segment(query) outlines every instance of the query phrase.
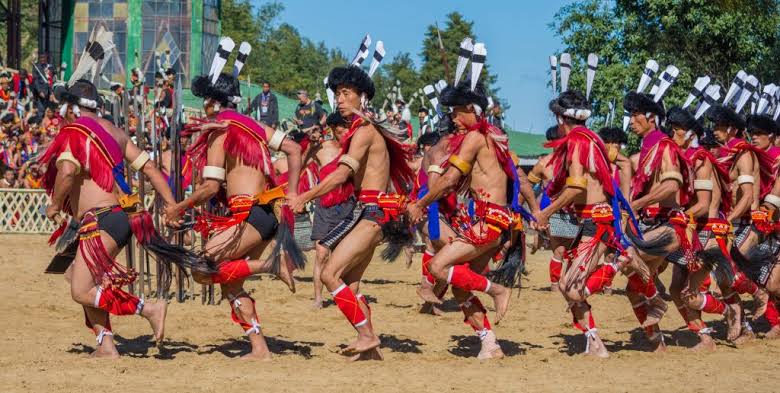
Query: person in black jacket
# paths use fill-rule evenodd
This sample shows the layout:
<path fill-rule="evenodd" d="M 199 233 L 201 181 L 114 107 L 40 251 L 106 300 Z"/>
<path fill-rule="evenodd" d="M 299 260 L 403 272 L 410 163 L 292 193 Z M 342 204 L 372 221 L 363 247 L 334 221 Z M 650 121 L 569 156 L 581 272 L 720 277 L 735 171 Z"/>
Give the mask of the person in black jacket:
<path fill-rule="evenodd" d="M 278 104 L 276 96 L 270 90 L 270 82 L 263 82 L 262 89 L 262 93 L 258 94 L 252 101 L 247 109 L 246 114 L 273 128 L 278 128 Z"/>

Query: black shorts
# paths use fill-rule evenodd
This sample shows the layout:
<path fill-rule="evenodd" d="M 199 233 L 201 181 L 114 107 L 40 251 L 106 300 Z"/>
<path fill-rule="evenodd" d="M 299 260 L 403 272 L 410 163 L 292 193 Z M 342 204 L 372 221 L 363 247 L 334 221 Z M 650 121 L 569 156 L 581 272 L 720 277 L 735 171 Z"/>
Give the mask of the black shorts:
<path fill-rule="evenodd" d="M 278 221 L 273 213 L 273 208 L 269 205 L 253 205 L 250 211 L 250 213 L 246 220 L 251 226 L 257 230 L 263 240 L 270 240 L 275 235 L 278 225 Z"/>
<path fill-rule="evenodd" d="M 319 200 L 315 201 L 314 215 L 310 239 L 313 241 L 321 240 L 340 223 L 346 219 L 351 214 L 355 207 L 355 202 L 354 198 L 350 198 L 349 200 L 331 207 L 322 207 Z"/>
<path fill-rule="evenodd" d="M 97 215 L 98 226 L 100 230 L 105 231 L 115 242 L 120 249 L 124 247 L 128 242 L 132 234 L 128 214 L 119 208 L 113 208 L 108 210 L 98 212 Z"/>

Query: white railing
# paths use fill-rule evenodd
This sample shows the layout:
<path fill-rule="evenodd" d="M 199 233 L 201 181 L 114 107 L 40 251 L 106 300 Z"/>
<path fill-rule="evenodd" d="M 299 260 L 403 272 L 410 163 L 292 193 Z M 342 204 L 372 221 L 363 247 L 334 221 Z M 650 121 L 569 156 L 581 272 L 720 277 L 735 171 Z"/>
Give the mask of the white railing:
<path fill-rule="evenodd" d="M 45 209 L 49 202 L 49 198 L 46 194 L 44 190 L 34 189 L 6 189 L 0 188 L 0 233 L 39 234 L 49 234 L 55 230 L 57 226 L 53 221 L 47 219 L 45 215 Z M 148 208 L 152 205 L 153 199 L 153 194 L 147 194 L 145 197 L 145 204 Z"/>

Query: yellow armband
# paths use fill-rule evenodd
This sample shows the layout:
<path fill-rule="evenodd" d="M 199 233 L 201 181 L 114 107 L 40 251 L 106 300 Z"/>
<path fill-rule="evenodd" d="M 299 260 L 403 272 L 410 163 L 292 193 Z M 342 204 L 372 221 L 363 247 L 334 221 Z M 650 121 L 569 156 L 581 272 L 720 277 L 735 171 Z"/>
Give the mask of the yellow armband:
<path fill-rule="evenodd" d="M 584 189 L 587 185 L 587 178 L 583 177 L 567 177 L 566 180 L 566 186 L 571 187 Z"/>
<path fill-rule="evenodd" d="M 71 152 L 67 151 L 61 152 L 57 159 L 56 162 L 57 167 L 59 167 L 60 162 L 65 161 L 66 161 L 70 162 L 76 166 L 76 175 L 80 174 L 81 169 L 81 165 L 80 163 Z"/>
<path fill-rule="evenodd" d="M 472 164 L 471 164 L 454 154 L 449 156 L 448 162 L 460 171 L 465 175 L 468 175 L 472 169 Z"/>
<path fill-rule="evenodd" d="M 662 182 L 670 179 L 675 180 L 682 184 L 683 182 L 683 178 L 681 173 L 679 172 L 673 171 L 669 171 L 661 174 L 658 181 Z"/>
<path fill-rule="evenodd" d="M 541 178 L 536 175 L 532 172 L 527 175 L 527 177 L 528 181 L 532 184 L 537 184 L 541 182 L 542 180 Z"/>
<path fill-rule="evenodd" d="M 607 154 L 609 162 L 610 162 L 614 163 L 617 157 L 619 152 L 617 148 L 612 146 L 611 145 L 607 152 Z"/>
<path fill-rule="evenodd" d="M 359 161 L 354 158 L 345 154 L 340 157 L 338 162 L 345 165 L 351 169 L 353 173 L 357 173 L 360 169 L 360 165 Z"/>

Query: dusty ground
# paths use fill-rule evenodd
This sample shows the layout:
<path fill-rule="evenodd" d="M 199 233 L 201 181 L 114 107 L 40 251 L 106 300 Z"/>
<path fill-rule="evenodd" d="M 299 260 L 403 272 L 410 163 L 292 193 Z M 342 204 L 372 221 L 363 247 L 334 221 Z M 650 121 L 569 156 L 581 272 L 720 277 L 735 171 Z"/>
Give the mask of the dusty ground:
<path fill-rule="evenodd" d="M 247 363 L 236 359 L 249 348 L 238 327 L 229 321 L 228 305 L 202 306 L 199 299 L 171 304 L 168 316 L 166 349 L 159 351 L 151 344 L 149 325 L 138 316 L 112 318 L 122 359 L 111 363 L 86 358 L 96 341 L 83 324 L 81 307 L 72 302 L 63 277 L 42 274 L 52 254 L 44 236 L 0 236 L 2 251 L 0 258 L 0 314 L 4 317 L 0 343 L 0 379 L 3 391 L 162 391 L 275 391 L 316 392 L 481 391 L 692 391 L 730 390 L 777 391 L 776 372 L 780 341 L 757 340 L 738 349 L 720 340 L 717 353 L 699 354 L 686 350 L 695 343 L 691 334 L 682 329 L 682 320 L 672 307 L 662 323 L 671 350 L 663 355 L 650 354 L 625 298 L 620 291 L 611 296 L 596 296 L 592 302 L 601 334 L 613 355 L 609 360 L 599 361 L 577 355 L 585 347 L 581 334 L 572 328 L 560 296 L 547 291 L 547 252 L 531 256 L 525 288 L 513 302 L 509 316 L 496 330 L 508 358 L 488 364 L 477 361 L 478 341 L 462 320 L 456 305 L 448 301 L 444 317 L 417 315 L 419 302 L 414 291 L 419 278 L 419 255 L 410 270 L 401 263 L 385 264 L 377 261 L 368 269 L 363 291 L 374 300 L 374 323 L 381 335 L 386 362 L 348 364 L 335 351 L 355 335 L 333 303 L 318 311 L 310 311 L 311 284 L 310 271 L 299 274 L 298 293 L 291 296 L 282 283 L 265 277 L 247 284 L 258 301 L 258 311 L 275 358 L 272 363 Z M 723 337 L 725 326 L 717 322 L 718 337 Z M 625 278 L 617 278 L 615 288 L 624 287 Z"/>

